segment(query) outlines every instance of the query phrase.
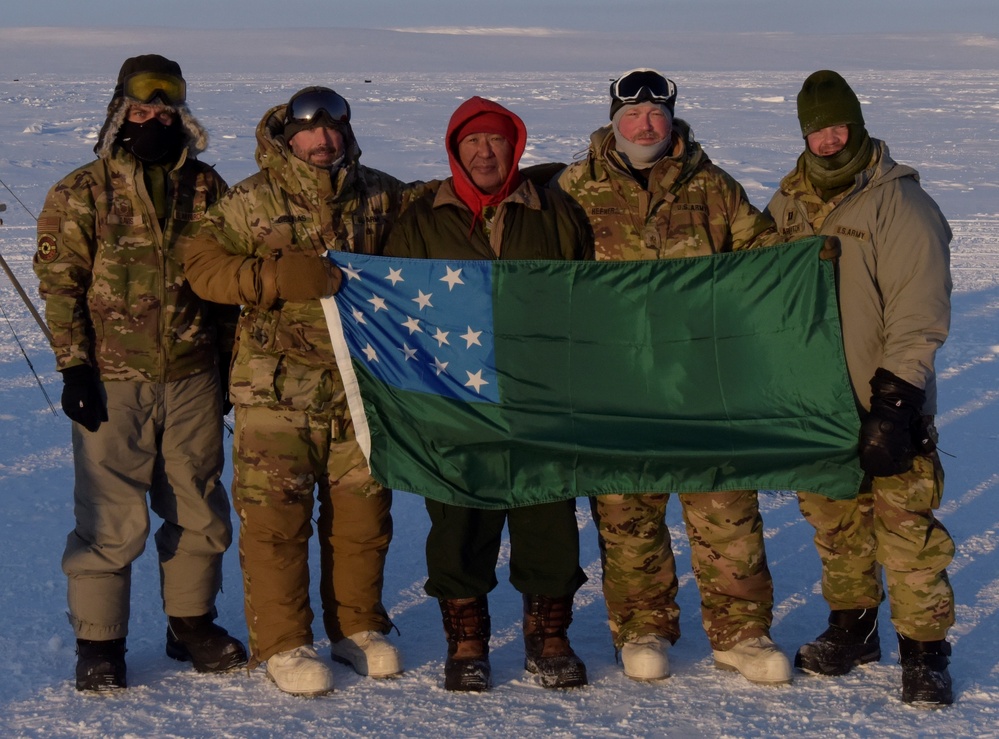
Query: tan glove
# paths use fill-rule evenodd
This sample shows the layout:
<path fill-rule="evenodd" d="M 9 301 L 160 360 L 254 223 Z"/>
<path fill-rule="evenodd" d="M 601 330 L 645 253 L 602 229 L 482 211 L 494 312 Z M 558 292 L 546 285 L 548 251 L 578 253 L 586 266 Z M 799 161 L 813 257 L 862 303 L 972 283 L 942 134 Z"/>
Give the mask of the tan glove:
<path fill-rule="evenodd" d="M 819 258 L 823 260 L 837 260 L 841 255 L 841 242 L 839 238 L 835 236 L 827 236 L 819 253 Z"/>
<path fill-rule="evenodd" d="M 260 276 L 264 296 L 278 298 L 292 302 L 302 302 L 331 296 L 339 290 L 342 279 L 342 271 L 327 258 L 308 253 L 287 253 L 274 260 L 268 260 L 261 265 Z"/>

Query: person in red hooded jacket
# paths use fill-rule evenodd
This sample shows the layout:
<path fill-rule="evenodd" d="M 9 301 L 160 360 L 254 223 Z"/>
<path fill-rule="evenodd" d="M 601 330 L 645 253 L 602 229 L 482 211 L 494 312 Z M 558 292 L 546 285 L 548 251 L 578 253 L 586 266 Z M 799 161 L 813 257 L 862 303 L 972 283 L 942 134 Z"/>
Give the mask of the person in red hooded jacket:
<path fill-rule="evenodd" d="M 586 667 L 571 648 L 567 635 L 574 594 L 587 579 L 579 564 L 579 543 L 574 499 L 501 510 L 464 508 L 427 499 L 425 503 L 432 523 L 427 542 L 428 579 L 424 590 L 440 602 L 448 645 L 444 688 L 459 691 L 483 691 L 491 685 L 488 646 L 490 628 L 487 595 L 497 584 L 495 571 L 504 523 L 508 526 L 510 541 L 510 583 L 524 595 L 525 669 L 537 674 L 542 685 L 553 689 L 586 685 Z M 473 96 L 454 111 L 447 128 L 446 147 L 452 177 L 404 211 L 387 242 L 385 255 L 437 259 L 542 259 L 565 260 L 592 258 L 593 242 L 584 216 L 566 196 L 556 190 L 541 190 L 521 174 L 519 163 L 526 145 L 526 129 L 520 117 L 493 101 Z"/>

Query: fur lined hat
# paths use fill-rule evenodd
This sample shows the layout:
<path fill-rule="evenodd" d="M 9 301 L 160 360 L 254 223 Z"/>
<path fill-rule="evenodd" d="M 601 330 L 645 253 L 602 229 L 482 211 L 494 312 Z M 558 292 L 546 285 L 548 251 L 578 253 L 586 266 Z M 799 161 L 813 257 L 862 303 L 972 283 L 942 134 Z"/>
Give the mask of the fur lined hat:
<path fill-rule="evenodd" d="M 197 155 L 206 149 L 208 144 L 208 134 L 187 107 L 186 96 L 182 92 L 178 100 L 165 100 L 166 94 L 158 94 L 146 101 L 125 95 L 126 82 L 130 76 L 143 73 L 157 74 L 175 78 L 180 81 L 182 88 L 186 87 L 179 63 L 156 54 L 147 54 L 126 59 L 119 72 L 116 85 L 107 112 L 107 116 L 93 149 L 99 158 L 110 157 L 116 142 L 119 131 L 127 115 L 129 107 L 134 104 L 154 104 L 176 114 L 185 134 L 185 145 L 190 155 Z"/>

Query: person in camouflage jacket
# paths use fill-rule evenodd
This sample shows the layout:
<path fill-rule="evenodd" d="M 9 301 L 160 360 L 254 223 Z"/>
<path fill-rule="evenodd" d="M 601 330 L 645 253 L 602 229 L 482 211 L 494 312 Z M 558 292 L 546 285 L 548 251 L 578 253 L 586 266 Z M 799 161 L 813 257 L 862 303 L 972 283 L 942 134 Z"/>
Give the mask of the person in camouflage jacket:
<path fill-rule="evenodd" d="M 143 552 L 150 525 L 145 496 L 163 523 L 156 534 L 164 610 L 168 616 L 167 654 L 193 662 L 198 671 L 222 671 L 246 662 L 244 647 L 213 622 L 223 554 L 231 542 L 230 510 L 220 478 L 223 462 L 219 356 L 230 352 L 235 322 L 234 311 L 199 299 L 184 278 L 178 255 L 226 184 L 213 168 L 194 158 L 207 144 L 207 135 L 185 105 L 186 86 L 177 63 L 156 55 L 144 55 L 124 62 L 95 150 L 99 158 L 66 176 L 49 191 L 38 222 L 38 247 L 34 260 L 58 369 L 65 379 L 61 405 L 73 422 L 76 527 L 67 540 L 62 566 L 68 578 L 69 618 L 78 639 L 77 689 L 100 690 L 126 687 L 125 653 L 132 561 Z"/>
<path fill-rule="evenodd" d="M 635 260 L 677 258 L 724 252 L 774 243 L 773 222 L 750 203 L 743 188 L 729 175 L 714 164 L 694 137 L 689 125 L 681 119 L 672 119 L 673 149 L 654 163 L 645 173 L 632 171 L 620 156 L 615 146 L 617 138 L 612 126 L 605 126 L 592 133 L 586 158 L 570 165 L 558 176 L 558 185 L 586 209 L 596 242 L 598 260 Z"/>
<path fill-rule="evenodd" d="M 586 210 L 593 233 L 597 260 L 668 259 L 707 255 L 775 243 L 778 239 L 771 220 L 750 203 L 744 190 L 731 176 L 711 162 L 685 122 L 674 117 L 676 85 L 654 70 L 637 68 L 611 84 L 611 123 L 592 133 L 586 158 L 569 165 L 558 177 L 557 184 Z M 772 619 L 773 586 L 767 562 L 756 490 L 679 495 L 690 543 L 692 563 L 702 598 L 702 620 L 719 667 L 738 670 L 750 680 L 763 683 L 790 682 L 790 665 L 768 637 Z M 590 500 L 598 531 L 603 571 L 603 586 L 615 648 L 620 649 L 625 675 L 640 680 L 660 679 L 669 676 L 667 647 L 679 638 L 678 581 L 665 514 L 667 494 L 601 495 Z"/>
<path fill-rule="evenodd" d="M 953 701 L 947 635 L 955 619 L 954 595 L 946 571 L 956 549 L 952 538 L 934 514 L 943 496 L 943 471 L 935 445 L 936 382 L 933 359 L 949 333 L 951 280 L 949 265 L 950 227 L 936 203 L 921 187 L 917 171 L 892 160 L 886 143 L 869 137 L 857 95 L 837 72 L 821 70 L 806 78 L 796 102 L 805 149 L 768 204 L 783 239 L 790 241 L 817 234 L 839 238 L 838 287 L 846 361 L 863 421 L 859 443 L 861 465 L 867 473 L 863 490 L 855 500 L 831 500 L 815 493 L 799 492 L 801 512 L 815 529 L 815 542 L 822 564 L 822 593 L 830 608 L 829 629 L 797 651 L 795 665 L 811 674 L 840 675 L 861 664 L 881 659 L 877 609 L 884 596 L 883 575 L 902 662 L 902 699 L 911 703 L 948 704 Z"/>
<path fill-rule="evenodd" d="M 411 189 L 385 173 L 361 165 L 347 101 L 329 88 L 309 87 L 265 113 L 256 130 L 258 172 L 230 189 L 210 212 L 208 223 L 184 255 L 186 274 L 197 292 L 207 299 L 242 306 L 229 392 L 236 409 L 233 498 L 241 523 L 239 543 L 252 664 L 266 660 L 268 675 L 286 692 L 311 696 L 332 690 L 332 672 L 314 651 L 310 602 L 308 553 L 315 490 L 319 502 L 320 588 L 325 629 L 333 644 L 333 658 L 350 664 L 360 673 L 381 678 L 403 670 L 397 650 L 384 636 L 392 626 L 381 600 L 384 564 L 392 534 L 391 493 L 373 480 L 357 444 L 320 299 L 337 291 L 341 274 L 325 256 L 328 249 L 378 254 Z"/>

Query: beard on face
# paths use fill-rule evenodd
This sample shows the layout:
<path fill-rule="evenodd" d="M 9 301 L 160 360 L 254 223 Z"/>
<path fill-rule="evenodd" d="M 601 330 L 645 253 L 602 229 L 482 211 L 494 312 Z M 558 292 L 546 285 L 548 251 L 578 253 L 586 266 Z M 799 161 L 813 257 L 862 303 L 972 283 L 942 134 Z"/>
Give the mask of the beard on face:
<path fill-rule="evenodd" d="M 315 157 L 322 158 L 328 157 L 336 159 L 337 154 L 336 149 L 327 145 L 319 145 L 308 150 L 308 157 L 311 159 Z"/>
<path fill-rule="evenodd" d="M 659 135 L 656 131 L 649 129 L 635 135 L 632 141 L 637 144 L 644 145 L 650 145 L 658 143 L 666 137 Z"/>

